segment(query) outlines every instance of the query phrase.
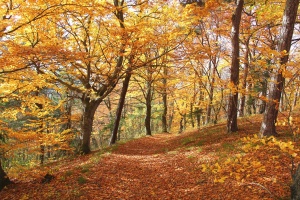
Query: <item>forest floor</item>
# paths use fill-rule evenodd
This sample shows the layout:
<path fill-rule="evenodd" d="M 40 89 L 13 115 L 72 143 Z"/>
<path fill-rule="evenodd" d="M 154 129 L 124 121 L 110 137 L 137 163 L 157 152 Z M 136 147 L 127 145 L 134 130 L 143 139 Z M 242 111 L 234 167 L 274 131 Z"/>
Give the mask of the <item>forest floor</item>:
<path fill-rule="evenodd" d="M 245 137 L 250 137 L 254 134 L 258 133 L 261 121 L 261 116 L 239 119 L 239 133 L 226 134 L 226 127 L 224 123 L 204 127 L 199 131 L 191 131 L 180 134 L 161 133 L 150 137 L 144 137 L 111 147 L 105 151 L 98 151 L 88 155 L 52 163 L 46 166 L 25 171 L 16 179 L 12 179 L 15 183 L 0 191 L 0 200 L 53 199 L 88 199 L 92 200 L 103 199 L 191 199 L 215 199 L 289 199 L 290 194 L 291 174 L 290 175 L 291 161 L 288 156 L 274 155 L 274 152 L 269 153 L 263 150 L 245 152 L 241 154 L 243 143 L 241 139 Z M 264 166 L 264 170 L 250 170 L 251 165 L 242 166 L 242 161 L 238 166 L 242 169 L 233 168 L 224 164 L 228 158 L 236 158 L 236 155 L 241 155 L 249 160 L 258 159 Z M 205 171 L 203 166 L 220 166 L 220 174 L 227 174 L 227 179 L 222 183 L 216 182 L 219 172 Z M 279 139 L 290 140 L 291 136 L 286 127 L 282 126 L 278 128 L 280 134 Z M 47 173 L 51 173 L 55 178 L 48 183 L 41 183 L 43 176 Z M 273 156 L 280 156 L 280 162 L 272 162 Z M 231 170 L 236 170 L 234 177 Z"/>

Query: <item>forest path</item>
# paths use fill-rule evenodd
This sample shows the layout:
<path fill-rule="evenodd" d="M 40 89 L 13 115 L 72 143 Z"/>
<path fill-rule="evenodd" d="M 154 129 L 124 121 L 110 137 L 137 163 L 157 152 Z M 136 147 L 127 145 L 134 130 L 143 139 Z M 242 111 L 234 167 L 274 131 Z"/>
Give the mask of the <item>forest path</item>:
<path fill-rule="evenodd" d="M 182 151 L 181 147 L 192 141 L 185 139 L 188 134 L 181 135 L 171 134 L 155 134 L 157 135 L 144 137 L 140 139 L 133 140 L 121 145 L 108 156 L 105 156 L 101 161 L 107 163 L 99 171 L 101 177 L 102 187 L 106 188 L 105 195 L 99 198 L 100 199 L 177 199 L 211 199 L 213 192 L 208 189 L 206 193 L 207 181 L 201 171 L 202 168 L 192 162 L 194 151 Z M 213 199 L 222 199 L 220 196 Z"/>

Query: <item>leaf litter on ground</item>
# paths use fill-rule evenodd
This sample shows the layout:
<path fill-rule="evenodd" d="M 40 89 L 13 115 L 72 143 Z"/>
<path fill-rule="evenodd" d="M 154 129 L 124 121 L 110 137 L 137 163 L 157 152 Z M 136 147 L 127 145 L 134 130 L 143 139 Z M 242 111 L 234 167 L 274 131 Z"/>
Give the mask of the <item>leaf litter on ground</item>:
<path fill-rule="evenodd" d="M 89 155 L 85 155 L 69 160 L 59 161 L 40 168 L 35 169 L 34 178 L 30 170 L 24 172 L 14 179 L 15 183 L 9 186 L 0 192 L 0 199 L 4 200 L 25 199 L 87 199 L 95 200 L 100 199 L 229 199 L 274 199 L 274 197 L 286 198 L 290 195 L 289 186 L 291 179 L 289 172 L 289 159 L 283 156 L 279 162 L 271 162 L 271 153 L 264 150 L 246 153 L 241 151 L 241 138 L 258 133 L 261 120 L 261 115 L 239 120 L 239 132 L 235 134 L 227 134 L 225 124 L 220 124 L 203 127 L 200 131 L 190 131 L 180 134 L 172 134 L 164 133 L 129 141 L 119 146 L 109 153 L 94 152 Z M 220 183 L 215 181 L 218 174 L 205 172 L 203 166 L 221 166 L 226 159 L 242 154 L 248 159 L 261 162 L 265 166 L 265 171 L 255 174 L 250 174 L 248 179 L 238 180 L 230 175 L 232 168 L 222 170 L 224 176 Z M 40 183 L 43 176 L 50 171 L 54 178 L 47 184 Z M 279 131 L 285 131 L 279 128 Z"/>

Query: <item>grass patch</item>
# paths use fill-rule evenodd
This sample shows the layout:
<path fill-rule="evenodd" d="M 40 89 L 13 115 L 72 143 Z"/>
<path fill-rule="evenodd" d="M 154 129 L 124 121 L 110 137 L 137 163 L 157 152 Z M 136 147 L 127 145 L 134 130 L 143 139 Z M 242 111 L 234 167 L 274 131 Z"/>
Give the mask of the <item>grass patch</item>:
<path fill-rule="evenodd" d="M 84 173 L 90 172 L 89 171 L 89 166 L 84 166 L 83 168 L 82 166 L 81 172 Z"/>
<path fill-rule="evenodd" d="M 201 153 L 203 149 L 200 147 L 198 147 L 197 152 L 200 153 Z"/>
<path fill-rule="evenodd" d="M 226 142 L 222 143 L 222 149 L 225 151 L 232 151 L 236 148 L 235 147 L 232 143 L 231 143 Z"/>
<path fill-rule="evenodd" d="M 77 180 L 78 184 L 80 184 L 81 185 L 86 183 L 87 181 L 87 179 L 82 176 L 78 177 Z"/>
<path fill-rule="evenodd" d="M 83 195 L 81 191 L 78 189 L 76 188 L 72 190 L 72 195 L 76 197 L 79 197 Z"/>
<path fill-rule="evenodd" d="M 97 154 L 98 156 L 102 156 L 104 154 L 109 154 L 115 151 L 119 148 L 119 145 L 124 143 L 126 142 L 121 142 L 116 144 L 115 144 L 111 146 L 106 147 L 100 150 Z"/>
<path fill-rule="evenodd" d="M 65 172 L 65 177 L 68 177 L 72 175 L 73 173 L 74 172 L 69 170 Z"/>
<path fill-rule="evenodd" d="M 195 156 L 193 155 L 189 155 L 186 157 L 190 160 L 194 160 L 195 158 Z"/>
<path fill-rule="evenodd" d="M 73 171 L 72 171 L 69 170 L 65 172 L 64 175 L 63 175 L 59 178 L 63 181 L 65 181 L 67 177 L 71 177 L 69 176 L 73 175 Z"/>
<path fill-rule="evenodd" d="M 101 160 L 102 156 L 101 158 L 101 155 L 96 155 L 90 158 L 92 163 L 94 164 L 98 164 Z"/>
<path fill-rule="evenodd" d="M 204 140 L 201 140 L 197 142 L 196 145 L 197 146 L 203 146 L 205 142 Z"/>
<path fill-rule="evenodd" d="M 183 145 L 186 145 L 194 142 L 195 140 L 193 138 L 187 137 L 188 138 L 183 138 L 181 141 L 182 146 Z"/>
<path fill-rule="evenodd" d="M 168 151 L 167 154 L 174 155 L 178 154 L 178 151 L 174 150 L 175 151 Z"/>
<path fill-rule="evenodd" d="M 217 148 L 217 155 L 218 155 L 220 160 L 227 159 L 230 153 L 235 150 L 235 145 L 232 145 L 234 144 L 228 142 L 224 142 L 224 144 L 223 142 L 219 148 Z"/>

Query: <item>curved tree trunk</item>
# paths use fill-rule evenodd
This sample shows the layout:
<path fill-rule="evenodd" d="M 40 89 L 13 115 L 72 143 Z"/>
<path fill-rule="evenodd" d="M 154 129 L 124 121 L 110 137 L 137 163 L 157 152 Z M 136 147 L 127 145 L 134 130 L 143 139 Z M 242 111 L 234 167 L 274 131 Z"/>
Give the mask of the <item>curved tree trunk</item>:
<path fill-rule="evenodd" d="M 125 79 L 124 79 L 121 93 L 120 97 L 116 114 L 116 116 L 113 130 L 110 142 L 110 145 L 112 145 L 116 143 L 119 127 L 120 122 L 121 118 L 121 116 L 125 101 L 125 99 L 128 88 L 131 76 L 131 72 L 129 71 L 126 75 Z"/>
<path fill-rule="evenodd" d="M 11 182 L 7 175 L 4 171 L 1 164 L 1 159 L 0 162 L 0 191 L 6 186 L 11 183 Z"/>
<path fill-rule="evenodd" d="M 278 112 L 278 108 L 280 103 L 282 90 L 283 90 L 285 78 L 283 76 L 282 72 L 282 68 L 288 61 L 288 54 L 287 54 L 281 58 L 280 63 L 277 67 L 277 73 L 274 73 L 271 77 L 268 100 L 266 109 L 260 131 L 261 136 L 276 136 L 277 134 L 275 124 L 277 120 Z M 287 0 L 284 13 L 282 25 L 280 33 L 278 46 L 277 49 L 280 52 L 284 51 L 289 52 L 290 50 L 293 33 L 295 21 L 297 16 L 297 12 L 299 3 L 299 0 Z"/>
<path fill-rule="evenodd" d="M 244 0 L 238 0 L 237 2 L 237 6 L 235 12 L 232 17 L 232 58 L 231 69 L 230 82 L 234 88 L 238 88 L 239 76 L 239 30 L 241 18 L 242 11 L 244 3 Z M 234 92 L 230 94 L 229 99 L 228 111 L 227 126 L 227 131 L 228 133 L 235 132 L 238 130 L 237 122 L 238 100 L 238 93 L 239 92 L 235 91 Z"/>

